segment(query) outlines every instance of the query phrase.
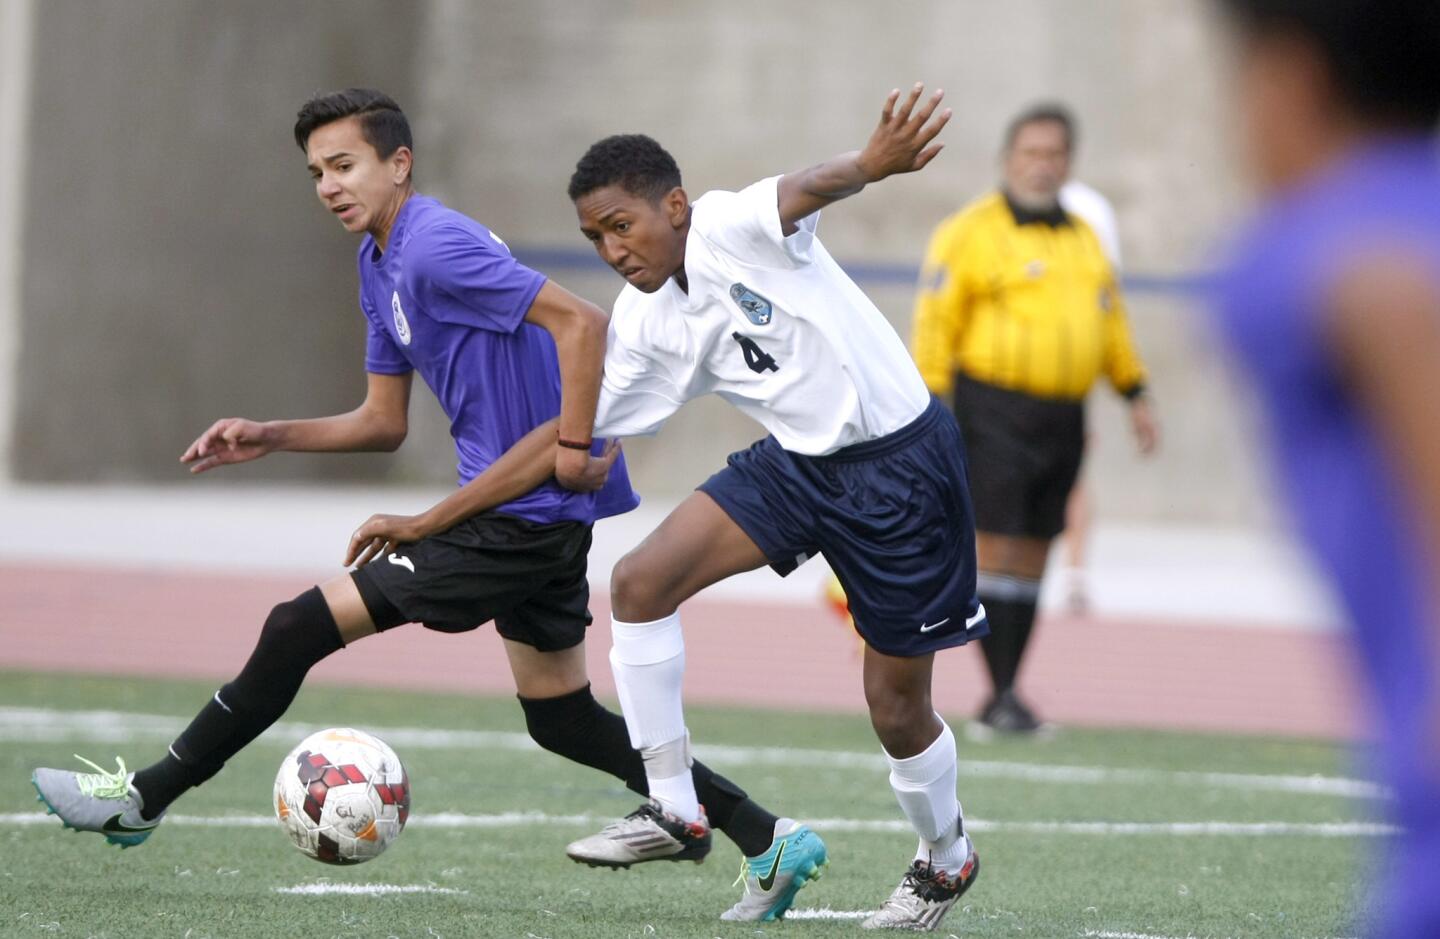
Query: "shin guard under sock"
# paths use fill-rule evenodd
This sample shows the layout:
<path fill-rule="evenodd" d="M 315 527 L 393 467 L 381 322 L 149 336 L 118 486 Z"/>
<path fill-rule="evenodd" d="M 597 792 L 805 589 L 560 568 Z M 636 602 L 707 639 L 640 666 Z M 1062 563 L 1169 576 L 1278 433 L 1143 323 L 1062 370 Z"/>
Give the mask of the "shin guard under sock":
<path fill-rule="evenodd" d="M 311 666 L 343 646 L 337 625 L 319 588 L 312 588 L 293 600 L 276 606 L 264 623 L 258 643 L 238 677 L 220 689 L 178 737 L 162 760 L 136 773 L 133 783 L 143 799 L 143 817 L 153 819 L 186 790 L 199 785 L 217 773 L 226 761 L 276 721 L 291 704 Z"/>

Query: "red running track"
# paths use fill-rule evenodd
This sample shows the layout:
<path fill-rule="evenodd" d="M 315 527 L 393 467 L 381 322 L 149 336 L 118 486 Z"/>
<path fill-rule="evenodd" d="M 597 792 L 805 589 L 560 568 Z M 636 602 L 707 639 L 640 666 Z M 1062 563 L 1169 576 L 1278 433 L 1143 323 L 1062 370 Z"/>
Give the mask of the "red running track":
<path fill-rule="evenodd" d="M 1365 724 L 1355 682 L 1346 666 L 1343 637 L 1311 630 L 1098 618 L 1078 620 L 1050 617 L 1039 622 L 1020 686 L 1042 717 L 1062 725 L 1117 726 L 1353 738 Z M 227 680 L 241 667 L 270 608 L 313 584 L 294 577 L 186 573 L 82 567 L 0 565 L 0 668 Z M 816 711 L 864 713 L 858 641 L 818 599 L 813 607 L 701 597 L 684 607 L 688 668 L 685 693 L 689 702 Z M 318 682 L 481 694 L 513 693 L 500 642 L 491 627 L 452 636 L 411 626 L 361 641 L 317 665 L 310 678 Z M 978 650 L 961 648 L 937 656 L 934 696 L 938 710 L 953 720 L 976 712 L 987 686 Z M 606 597 L 598 590 L 592 606 L 597 618 L 588 641 L 589 668 L 597 693 L 612 697 Z"/>

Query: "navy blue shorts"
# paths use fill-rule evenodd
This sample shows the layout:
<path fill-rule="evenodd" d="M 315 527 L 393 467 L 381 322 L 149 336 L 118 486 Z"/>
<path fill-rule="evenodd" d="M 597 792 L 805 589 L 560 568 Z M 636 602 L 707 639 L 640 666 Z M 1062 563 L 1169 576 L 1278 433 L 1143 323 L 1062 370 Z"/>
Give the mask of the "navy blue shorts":
<path fill-rule="evenodd" d="M 986 636 L 990 630 L 976 595 L 975 538 L 964 447 L 955 418 L 933 398 L 927 410 L 912 423 L 887 436 L 816 458 L 789 452 L 770 436 L 729 457 L 727 465 L 698 488 L 717 502 L 765 554 L 772 567 L 783 577 L 814 554 L 823 554 L 844 587 L 857 628 L 870 646 L 890 656 L 917 656 Z"/>

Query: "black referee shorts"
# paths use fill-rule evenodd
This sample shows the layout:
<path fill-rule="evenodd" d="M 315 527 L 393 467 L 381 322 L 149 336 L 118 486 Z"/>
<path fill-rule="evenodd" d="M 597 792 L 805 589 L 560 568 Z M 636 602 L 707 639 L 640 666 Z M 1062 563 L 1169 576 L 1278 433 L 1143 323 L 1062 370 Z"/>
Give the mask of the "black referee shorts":
<path fill-rule="evenodd" d="M 1066 504 L 1081 467 L 1084 447 L 1084 402 L 1047 399 L 1001 388 L 958 375 L 955 386 L 954 407 L 968 452 L 970 487 L 977 531 L 1003 535 L 1049 539 L 1064 531 Z"/>
<path fill-rule="evenodd" d="M 427 628 L 445 632 L 470 631 L 494 619 L 499 635 L 544 651 L 560 651 L 580 644 L 592 619 L 588 609 L 587 555 L 591 542 L 591 525 L 577 522 L 539 523 L 492 512 L 469 518 L 452 529 L 414 543 L 400 545 L 352 573 L 352 577 L 377 627 L 382 630 L 406 622 L 419 622 Z"/>

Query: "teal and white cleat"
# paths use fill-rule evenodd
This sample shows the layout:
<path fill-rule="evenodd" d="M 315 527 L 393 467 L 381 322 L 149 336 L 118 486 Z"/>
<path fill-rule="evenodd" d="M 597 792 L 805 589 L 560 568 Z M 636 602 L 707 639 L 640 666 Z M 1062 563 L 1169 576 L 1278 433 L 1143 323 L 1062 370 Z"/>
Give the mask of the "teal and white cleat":
<path fill-rule="evenodd" d="M 825 844 L 810 828 L 792 819 L 782 818 L 776 822 L 774 842 L 766 852 L 758 856 L 743 859 L 741 874 L 736 883 L 744 882 L 745 892 L 739 901 L 720 917 L 726 921 L 772 921 L 781 919 L 790 908 L 799 890 L 812 881 L 818 879 L 829 862 Z"/>
<path fill-rule="evenodd" d="M 51 814 L 57 815 L 66 827 L 78 831 L 89 831 L 103 834 L 108 842 L 125 848 L 141 844 L 161 822 L 164 813 L 149 821 L 141 817 L 142 798 L 131 784 L 134 773 L 127 773 L 123 760 L 117 758 L 118 772 L 108 772 L 92 762 L 76 755 L 78 759 L 95 769 L 96 773 L 83 773 L 45 768 L 35 769 L 31 780 L 38 794 L 38 800 L 44 803 Z"/>

